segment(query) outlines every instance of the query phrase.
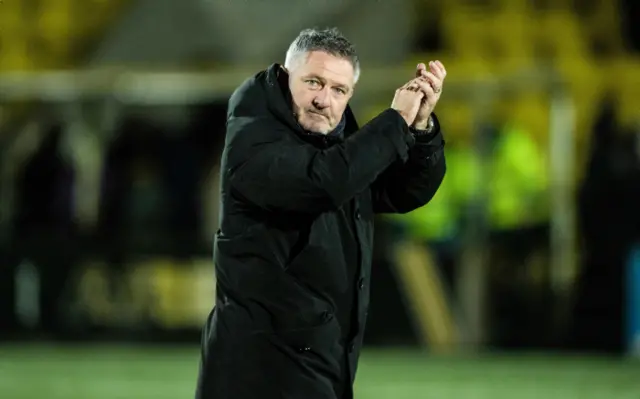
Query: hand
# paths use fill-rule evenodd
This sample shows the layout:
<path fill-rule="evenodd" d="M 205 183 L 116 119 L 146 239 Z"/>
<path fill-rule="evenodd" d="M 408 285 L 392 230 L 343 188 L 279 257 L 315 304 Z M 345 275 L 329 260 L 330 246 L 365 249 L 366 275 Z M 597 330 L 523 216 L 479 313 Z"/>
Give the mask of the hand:
<path fill-rule="evenodd" d="M 418 64 L 416 72 L 416 81 L 424 95 L 421 105 L 414 121 L 413 127 L 420 130 L 424 130 L 428 127 L 430 115 L 433 112 L 442 92 L 444 80 L 447 74 L 445 67 L 440 61 L 429 61 L 429 71 L 424 63 Z"/>
<path fill-rule="evenodd" d="M 392 102 L 391 107 L 400 113 L 408 125 L 412 125 L 413 124 L 425 94 L 421 90 L 415 79 L 410 81 L 400 88 L 396 90 L 394 98 Z"/>

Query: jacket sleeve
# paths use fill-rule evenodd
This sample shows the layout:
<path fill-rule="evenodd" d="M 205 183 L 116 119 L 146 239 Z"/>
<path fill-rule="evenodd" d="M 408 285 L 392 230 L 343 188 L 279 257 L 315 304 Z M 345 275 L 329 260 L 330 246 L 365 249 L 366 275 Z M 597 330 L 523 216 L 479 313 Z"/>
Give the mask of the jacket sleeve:
<path fill-rule="evenodd" d="M 435 124 L 434 132 L 424 137 L 418 136 L 415 146 L 409 151 L 409 155 L 406 161 L 400 160 L 391 165 L 375 182 L 372 187 L 374 213 L 407 213 L 423 206 L 428 203 L 435 194 L 443 181 L 446 169 L 444 150 L 444 142 L 437 118 L 432 114 Z"/>
<path fill-rule="evenodd" d="M 341 143 L 326 149 L 320 149 L 294 137 L 281 126 L 265 118 L 259 119 L 242 116 L 231 116 L 227 125 L 227 139 L 223 161 L 226 166 L 231 194 L 244 201 L 263 209 L 275 211 L 288 211 L 304 213 L 317 213 L 338 207 L 370 186 L 382 172 L 397 160 L 407 160 L 409 148 L 414 144 L 414 140 L 404 119 L 394 110 L 388 109 Z"/>

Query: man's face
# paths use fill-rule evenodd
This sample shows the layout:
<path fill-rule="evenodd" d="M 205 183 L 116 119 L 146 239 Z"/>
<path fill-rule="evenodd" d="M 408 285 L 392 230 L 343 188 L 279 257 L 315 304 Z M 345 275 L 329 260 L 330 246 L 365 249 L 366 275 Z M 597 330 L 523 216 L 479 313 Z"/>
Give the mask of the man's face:
<path fill-rule="evenodd" d="M 289 72 L 289 85 L 293 100 L 293 110 L 299 124 L 307 131 L 317 133 L 326 134 L 332 131 L 339 123 L 353 93 L 355 73 L 354 69 L 350 61 L 321 51 L 313 51 Z"/>

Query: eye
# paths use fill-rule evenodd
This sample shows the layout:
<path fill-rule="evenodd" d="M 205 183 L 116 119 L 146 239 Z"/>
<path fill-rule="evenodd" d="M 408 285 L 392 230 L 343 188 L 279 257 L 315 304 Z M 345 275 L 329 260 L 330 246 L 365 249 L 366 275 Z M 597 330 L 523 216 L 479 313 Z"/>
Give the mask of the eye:
<path fill-rule="evenodd" d="M 314 88 L 319 86 L 321 84 L 316 80 L 314 79 L 310 79 L 305 81 L 308 85 Z"/>
<path fill-rule="evenodd" d="M 346 90 L 345 90 L 341 88 L 334 88 L 334 91 L 340 95 L 344 95 L 346 94 Z"/>

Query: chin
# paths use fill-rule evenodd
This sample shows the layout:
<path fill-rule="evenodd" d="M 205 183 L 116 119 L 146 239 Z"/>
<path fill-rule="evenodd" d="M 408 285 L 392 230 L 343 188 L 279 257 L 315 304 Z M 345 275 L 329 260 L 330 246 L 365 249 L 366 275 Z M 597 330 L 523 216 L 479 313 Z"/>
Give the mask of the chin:
<path fill-rule="evenodd" d="M 327 134 L 333 130 L 329 128 L 325 126 L 326 127 L 314 127 L 310 129 L 307 130 L 314 133 L 323 134 Z"/>
<path fill-rule="evenodd" d="M 301 123 L 301 125 L 306 131 L 314 133 L 325 134 L 329 133 L 332 130 L 331 127 L 326 124 L 322 123 L 310 123 L 306 122 L 308 123 Z"/>

